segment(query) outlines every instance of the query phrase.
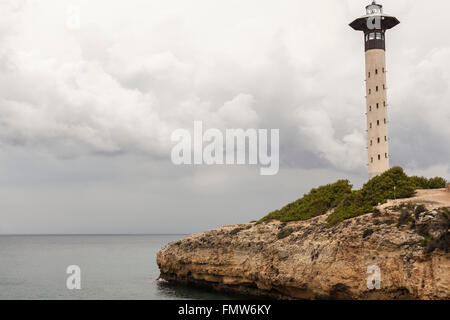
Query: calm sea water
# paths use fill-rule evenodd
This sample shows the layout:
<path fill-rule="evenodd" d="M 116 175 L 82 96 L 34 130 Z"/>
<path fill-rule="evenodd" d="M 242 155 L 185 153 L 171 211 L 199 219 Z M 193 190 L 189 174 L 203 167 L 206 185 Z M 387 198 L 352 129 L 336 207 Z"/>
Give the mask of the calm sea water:
<path fill-rule="evenodd" d="M 243 298 L 235 296 L 219 294 L 206 290 L 169 285 L 163 281 L 158 281 L 159 271 L 156 262 L 156 253 L 168 243 L 184 237 L 183 235 L 173 235 L 103 236 L 81 236 L 0 236 L 0 299 L 224 299 Z M 67 290 L 66 285 L 66 268 L 70 265 L 78 265 L 81 269 L 81 290 Z"/>

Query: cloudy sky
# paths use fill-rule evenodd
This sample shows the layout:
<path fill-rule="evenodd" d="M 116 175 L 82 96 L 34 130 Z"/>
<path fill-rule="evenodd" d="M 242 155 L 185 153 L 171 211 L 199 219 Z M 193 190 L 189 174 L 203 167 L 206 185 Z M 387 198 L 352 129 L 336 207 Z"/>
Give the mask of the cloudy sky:
<path fill-rule="evenodd" d="M 53 0 L 0 0 L 0 233 L 191 233 L 218 226 L 255 220 L 315 187 L 345 177 L 358 187 L 366 180 L 364 60 L 363 35 L 349 28 L 348 23 L 362 14 L 369 0 L 277 0 L 117 0 Z M 450 155 L 450 27 L 447 19 L 450 6 L 449 1 L 383 0 L 385 11 L 398 17 L 402 23 L 387 36 L 388 101 L 389 105 L 391 165 L 401 165 L 411 174 L 450 177 L 449 159 Z M 205 126 L 219 128 L 280 128 L 280 172 L 274 176 L 260 176 L 258 166 L 174 166 L 170 159 L 172 131 L 178 128 L 192 129 L 194 120 L 202 120 Z M 79 29 L 72 20 L 77 10 L 81 13 Z"/>

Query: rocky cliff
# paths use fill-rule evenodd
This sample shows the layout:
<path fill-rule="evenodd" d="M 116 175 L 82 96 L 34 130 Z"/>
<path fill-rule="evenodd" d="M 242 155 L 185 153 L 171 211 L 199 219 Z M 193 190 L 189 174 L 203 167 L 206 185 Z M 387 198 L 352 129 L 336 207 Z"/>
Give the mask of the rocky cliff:
<path fill-rule="evenodd" d="M 303 221 L 284 223 L 273 221 L 226 226 L 190 236 L 182 240 L 169 244 L 156 255 L 162 279 L 173 282 L 194 285 L 207 286 L 217 290 L 286 299 L 450 299 L 450 259 L 449 248 L 450 194 L 443 189 L 435 191 L 421 191 L 415 198 L 393 201 L 378 207 L 371 213 L 345 221 L 334 226 L 329 226 L 326 221 L 328 214 Z M 367 278 L 374 277 L 373 270 L 380 270 L 381 288 L 368 288 Z"/>

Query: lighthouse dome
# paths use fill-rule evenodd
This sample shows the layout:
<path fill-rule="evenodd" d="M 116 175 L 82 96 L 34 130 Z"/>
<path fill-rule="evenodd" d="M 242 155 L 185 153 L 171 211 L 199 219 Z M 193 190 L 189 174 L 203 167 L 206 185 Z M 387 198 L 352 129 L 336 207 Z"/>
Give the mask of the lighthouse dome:
<path fill-rule="evenodd" d="M 377 4 L 374 0 L 371 5 L 366 6 L 366 11 L 367 15 L 371 15 L 382 14 L 383 10 L 383 6 L 379 4 Z"/>

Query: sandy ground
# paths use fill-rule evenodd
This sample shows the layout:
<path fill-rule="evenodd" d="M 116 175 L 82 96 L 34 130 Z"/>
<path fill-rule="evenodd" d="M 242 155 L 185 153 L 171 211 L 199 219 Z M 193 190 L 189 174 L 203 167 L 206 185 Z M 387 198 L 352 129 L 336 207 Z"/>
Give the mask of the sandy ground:
<path fill-rule="evenodd" d="M 426 204 L 428 208 L 450 207 L 450 192 L 445 189 L 433 189 L 431 190 L 417 190 L 416 195 L 413 197 L 405 199 L 390 200 L 385 204 L 381 206 L 383 208 L 401 204 L 402 203 L 412 202 L 417 203 L 422 203 Z"/>

